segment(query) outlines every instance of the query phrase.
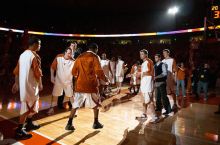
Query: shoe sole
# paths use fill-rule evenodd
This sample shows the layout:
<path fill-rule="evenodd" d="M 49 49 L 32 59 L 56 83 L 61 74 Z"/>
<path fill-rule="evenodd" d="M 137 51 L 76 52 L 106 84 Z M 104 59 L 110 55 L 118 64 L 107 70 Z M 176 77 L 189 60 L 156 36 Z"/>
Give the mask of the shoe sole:
<path fill-rule="evenodd" d="M 32 136 L 28 137 L 25 137 L 15 136 L 15 139 L 18 140 L 26 140 L 32 138 Z"/>
<path fill-rule="evenodd" d="M 95 129 L 102 129 L 104 127 L 99 127 L 101 128 L 92 128 Z"/>
<path fill-rule="evenodd" d="M 75 130 L 74 126 L 73 129 L 70 129 L 65 127 L 65 130 L 70 131 L 74 131 Z"/>
<path fill-rule="evenodd" d="M 102 129 L 104 126 L 100 127 L 95 127 L 97 128 L 93 127 L 93 129 Z"/>
<path fill-rule="evenodd" d="M 29 128 L 31 129 L 27 128 L 26 127 L 25 131 L 29 132 L 33 130 L 36 130 L 42 127 L 40 126 L 35 128 Z"/>
<path fill-rule="evenodd" d="M 65 128 L 65 130 L 70 131 L 74 131 L 75 129 L 76 128 L 72 129 Z"/>

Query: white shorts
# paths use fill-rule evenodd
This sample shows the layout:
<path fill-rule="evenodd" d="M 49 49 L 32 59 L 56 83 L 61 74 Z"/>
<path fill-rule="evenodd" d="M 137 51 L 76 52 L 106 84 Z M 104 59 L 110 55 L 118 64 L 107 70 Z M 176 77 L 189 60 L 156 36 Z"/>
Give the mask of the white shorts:
<path fill-rule="evenodd" d="M 115 84 L 115 77 L 114 75 L 111 79 L 111 84 Z"/>
<path fill-rule="evenodd" d="M 27 107 L 27 102 L 22 101 L 21 103 L 20 114 L 21 115 L 22 115 L 27 112 L 30 111 L 29 108 L 33 107 L 32 111 L 35 111 L 30 113 L 31 114 L 33 114 L 38 113 L 39 107 L 39 100 L 36 100 L 35 105 L 34 102 L 28 102 L 28 106 Z"/>
<path fill-rule="evenodd" d="M 152 93 L 142 93 L 143 98 L 144 100 L 144 104 L 146 104 L 150 103 L 151 99 L 150 96 L 151 98 L 150 94 Z"/>
<path fill-rule="evenodd" d="M 142 93 L 146 93 L 154 91 L 153 90 L 153 81 L 152 76 L 146 76 L 142 78 L 141 81 L 140 90 Z"/>
<path fill-rule="evenodd" d="M 124 78 L 125 77 L 117 76 L 116 77 L 116 82 L 122 83 Z"/>
<path fill-rule="evenodd" d="M 99 95 L 95 93 L 82 93 L 76 92 L 74 97 L 73 108 L 78 108 L 82 107 L 85 102 L 85 107 L 89 108 L 93 108 L 99 105 Z"/>
<path fill-rule="evenodd" d="M 74 96 L 70 97 L 68 97 L 69 100 L 73 107 L 74 101 Z"/>
<path fill-rule="evenodd" d="M 53 90 L 52 95 L 57 97 L 58 96 L 64 95 L 63 94 L 63 90 L 65 92 L 65 96 L 70 97 L 74 96 L 73 95 L 73 86 L 71 85 L 64 86 L 55 84 Z"/>

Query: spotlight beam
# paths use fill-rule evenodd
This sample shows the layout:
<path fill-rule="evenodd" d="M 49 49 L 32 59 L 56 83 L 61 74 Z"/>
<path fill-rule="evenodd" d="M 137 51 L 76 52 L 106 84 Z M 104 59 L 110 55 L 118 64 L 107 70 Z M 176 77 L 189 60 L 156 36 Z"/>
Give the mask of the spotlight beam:
<path fill-rule="evenodd" d="M 168 14 L 172 15 L 176 15 L 174 14 L 178 13 L 179 9 L 177 6 L 175 6 L 168 9 Z"/>

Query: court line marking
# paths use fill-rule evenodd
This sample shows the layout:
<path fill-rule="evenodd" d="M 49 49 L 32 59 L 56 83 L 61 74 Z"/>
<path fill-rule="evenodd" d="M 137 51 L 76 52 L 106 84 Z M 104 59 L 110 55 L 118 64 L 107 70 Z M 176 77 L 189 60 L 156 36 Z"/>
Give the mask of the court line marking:
<path fill-rule="evenodd" d="M 43 134 L 35 130 L 33 131 L 31 132 L 33 132 L 48 139 L 52 141 L 56 139 L 53 139 L 53 138 Z M 16 124 L 18 123 L 12 120 L 10 120 L 9 119 L 9 118 L 6 117 L 2 115 L 0 115 L 0 117 L 1 117 L 6 120 L 8 120 L 11 122 Z M 56 142 L 62 145 L 67 145 L 59 141 Z M 20 143 L 20 142 L 19 141 L 19 143 Z M 22 144 L 22 143 L 21 142 L 21 144 Z"/>

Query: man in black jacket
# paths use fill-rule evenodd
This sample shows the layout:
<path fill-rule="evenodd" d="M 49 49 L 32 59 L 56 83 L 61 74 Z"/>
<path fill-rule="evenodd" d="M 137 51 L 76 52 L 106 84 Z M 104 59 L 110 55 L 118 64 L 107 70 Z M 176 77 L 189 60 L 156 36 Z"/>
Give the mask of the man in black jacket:
<path fill-rule="evenodd" d="M 160 54 L 156 54 L 155 57 L 155 61 L 156 63 L 154 67 L 155 77 L 154 76 L 155 81 L 156 93 L 156 111 L 162 111 L 162 104 L 166 111 L 166 112 L 162 114 L 167 115 L 171 112 L 171 108 L 169 100 L 167 96 L 166 87 L 167 70 L 167 69 L 166 65 L 162 62 L 161 63 L 161 58 Z M 162 99 L 162 103 L 161 101 Z"/>
<path fill-rule="evenodd" d="M 209 64 L 205 63 L 203 68 L 200 69 L 198 74 L 199 78 L 197 92 L 199 95 L 201 91 L 201 89 L 203 89 L 204 95 L 204 101 L 207 101 L 208 97 L 207 92 L 208 94 L 208 83 L 210 76 L 209 67 L 208 69 L 208 65 Z"/>

